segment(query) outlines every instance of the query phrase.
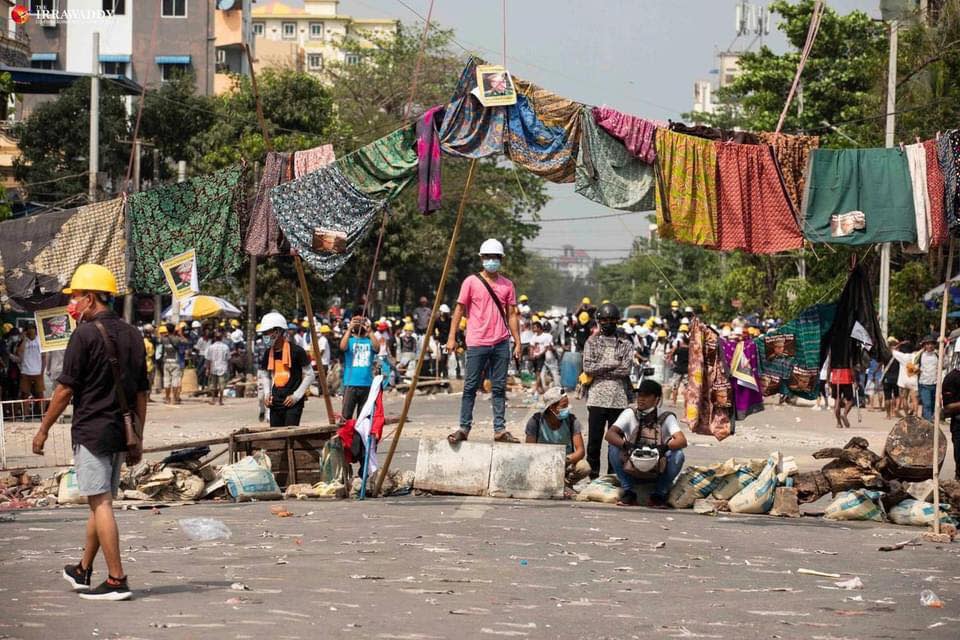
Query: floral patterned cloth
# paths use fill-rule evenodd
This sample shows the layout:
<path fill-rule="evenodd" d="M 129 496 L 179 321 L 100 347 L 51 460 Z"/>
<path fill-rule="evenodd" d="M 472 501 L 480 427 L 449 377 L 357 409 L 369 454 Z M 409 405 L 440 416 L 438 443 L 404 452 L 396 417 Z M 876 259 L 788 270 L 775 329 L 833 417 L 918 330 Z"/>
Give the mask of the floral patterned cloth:
<path fill-rule="evenodd" d="M 255 256 L 274 256 L 283 253 L 284 240 L 276 219 L 269 196 L 270 189 L 291 179 L 290 170 L 291 153 L 267 152 L 264 168 L 251 208 L 250 217 L 244 243 L 245 253 Z"/>
<path fill-rule="evenodd" d="M 209 175 L 192 178 L 184 182 L 132 194 L 128 198 L 127 212 L 131 220 L 131 246 L 133 258 L 132 283 L 134 290 L 143 293 L 166 293 L 168 287 L 159 263 L 191 248 L 196 250 L 198 270 L 201 282 L 234 274 L 241 265 L 241 244 L 240 221 L 244 203 L 243 166 L 236 165 Z"/>
<path fill-rule="evenodd" d="M 630 154 L 649 164 L 654 162 L 656 156 L 655 145 L 655 136 L 657 128 L 667 128 L 669 123 L 652 121 L 615 110 L 606 106 L 592 108 L 592 114 L 595 122 L 609 134 L 623 143 Z"/>
<path fill-rule="evenodd" d="M 416 147 L 416 124 L 412 123 L 391 133 L 344 156 L 334 163 L 345 177 L 361 192 L 375 199 L 387 199 L 396 197 L 417 176 L 418 162 Z"/>
<path fill-rule="evenodd" d="M 596 123 L 589 108 L 585 107 L 581 115 L 582 134 L 576 169 L 576 192 L 583 196 L 612 208 L 633 211 L 648 211 L 654 207 L 654 167 L 630 153 L 624 143 L 608 133 Z"/>
<path fill-rule="evenodd" d="M 948 231 L 947 222 L 944 210 L 944 177 L 939 165 L 937 157 L 937 144 L 935 140 L 929 140 L 922 143 L 926 156 L 927 191 L 929 196 L 931 230 L 930 247 L 937 247 L 946 243 L 948 239 Z"/>
<path fill-rule="evenodd" d="M 960 130 L 951 130 L 944 133 L 937 141 L 938 163 L 944 178 L 944 207 L 948 228 L 953 231 L 960 227 L 960 179 L 958 179 L 958 170 L 957 163 L 960 152 Z"/>
<path fill-rule="evenodd" d="M 443 113 L 442 107 L 432 107 L 417 120 L 416 128 L 419 184 L 418 193 L 418 207 L 421 213 L 427 214 L 439 209 L 442 203 L 441 164 L 441 156 L 439 140 L 437 132 L 437 120 L 442 119 Z"/>
<path fill-rule="evenodd" d="M 276 187 L 270 193 L 273 207 L 279 224 L 292 249 L 298 252 L 306 262 L 312 266 L 323 280 L 329 280 L 345 265 L 352 255 L 358 242 L 368 233 L 376 215 L 386 206 L 386 200 L 376 200 L 359 190 L 340 170 L 342 159 L 331 165 Z M 313 252 L 313 232 L 319 228 L 347 233 L 347 251 L 342 254 Z"/>
<path fill-rule="evenodd" d="M 580 138 L 581 105 L 545 90 L 532 83 L 513 78 L 518 92 L 516 104 L 507 108 L 508 127 L 505 136 L 506 153 L 514 163 L 537 175 L 553 182 L 561 183 L 574 181 L 577 155 Z"/>
<path fill-rule="evenodd" d="M 679 242 L 704 246 L 714 246 L 717 241 L 718 212 L 717 191 L 717 156 L 715 142 L 663 129 L 658 129 L 656 133 L 656 157 L 657 177 L 656 201 L 658 232 L 661 238 L 674 239 Z"/>
<path fill-rule="evenodd" d="M 462 73 L 450 102 L 445 109 L 443 120 L 439 132 L 440 144 L 443 151 L 451 155 L 472 158 L 482 158 L 502 153 L 504 146 L 504 133 L 506 125 L 506 107 L 484 108 L 477 97 L 472 92 L 477 88 L 476 75 L 476 66 L 484 63 L 480 59 L 472 58 L 467 64 Z"/>
<path fill-rule="evenodd" d="M 769 132 L 758 133 L 761 144 L 771 145 L 780 168 L 787 193 L 796 212 L 801 211 L 802 199 L 805 186 L 805 179 L 810 152 L 819 147 L 819 136 L 807 136 L 780 134 Z"/>
<path fill-rule="evenodd" d="M 326 144 L 308 150 L 298 151 L 293 154 L 294 173 L 294 177 L 300 177 L 318 169 L 326 166 L 335 161 L 335 154 L 332 144 Z"/>
<path fill-rule="evenodd" d="M 729 410 L 718 406 L 713 402 L 712 391 L 714 385 L 726 380 L 726 370 L 721 352 L 718 346 L 719 336 L 696 317 L 691 325 L 688 370 L 688 382 L 684 392 L 684 420 L 694 433 L 714 436 L 721 441 L 735 432 Z"/>

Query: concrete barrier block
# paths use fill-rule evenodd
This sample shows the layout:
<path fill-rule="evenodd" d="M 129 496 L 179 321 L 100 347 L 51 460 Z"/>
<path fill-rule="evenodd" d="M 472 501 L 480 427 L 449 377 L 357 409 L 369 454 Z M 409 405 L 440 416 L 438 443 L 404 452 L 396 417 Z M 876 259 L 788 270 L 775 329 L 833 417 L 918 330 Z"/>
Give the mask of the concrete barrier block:
<path fill-rule="evenodd" d="M 478 443 L 466 441 L 452 447 L 445 439 L 433 439 L 421 438 L 417 457 L 414 488 L 426 491 L 478 496 L 486 493 L 489 482 L 493 446 L 490 442 Z"/>
<path fill-rule="evenodd" d="M 496 497 L 531 498 L 536 499 L 563 498 L 565 450 L 563 446 L 536 444 L 493 444 L 488 495 Z"/>

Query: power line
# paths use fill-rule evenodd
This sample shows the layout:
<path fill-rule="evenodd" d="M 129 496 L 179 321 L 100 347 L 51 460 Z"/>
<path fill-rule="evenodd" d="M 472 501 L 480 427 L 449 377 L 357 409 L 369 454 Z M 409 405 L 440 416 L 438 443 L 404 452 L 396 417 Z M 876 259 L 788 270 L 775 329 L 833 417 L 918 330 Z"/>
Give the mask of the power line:
<path fill-rule="evenodd" d="M 556 222 L 577 221 L 601 219 L 619 217 L 641 213 L 648 214 L 652 212 L 648 211 L 621 211 L 615 213 L 576 217 L 555 218 L 535 220 L 520 220 L 519 222 L 531 224 L 538 224 L 548 222 Z"/>

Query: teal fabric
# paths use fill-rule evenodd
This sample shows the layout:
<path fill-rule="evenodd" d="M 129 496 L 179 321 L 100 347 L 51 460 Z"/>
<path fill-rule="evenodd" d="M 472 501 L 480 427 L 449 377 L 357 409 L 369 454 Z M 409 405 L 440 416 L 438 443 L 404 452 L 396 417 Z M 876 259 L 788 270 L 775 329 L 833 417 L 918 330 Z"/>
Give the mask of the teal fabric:
<path fill-rule="evenodd" d="M 791 358 L 766 359 L 764 337 L 760 336 L 754 341 L 761 355 L 760 362 L 761 373 L 777 376 L 781 378 L 780 393 L 786 396 L 796 396 L 811 400 L 816 399 L 820 387 L 809 393 L 799 393 L 788 388 L 789 379 L 794 366 L 809 369 L 820 369 L 822 364 L 820 360 L 821 346 L 824 335 L 831 329 L 836 313 L 836 303 L 814 305 L 803 310 L 797 318 L 781 325 L 774 334 L 793 334 L 796 340 L 796 356 Z"/>
<path fill-rule="evenodd" d="M 917 243 L 916 223 L 911 181 L 905 153 L 898 148 L 880 149 L 817 149 L 812 152 L 804 202 L 804 237 L 811 242 L 851 245 L 861 245 L 888 242 Z M 844 237 L 832 237 L 830 229 L 831 216 L 861 210 L 866 217 L 866 228 Z"/>
<path fill-rule="evenodd" d="M 580 195 L 611 208 L 632 211 L 654 210 L 654 166 L 644 162 L 630 153 L 622 142 L 609 134 L 597 125 L 591 108 L 585 107 L 581 114 L 581 141 L 576 168 L 576 190 Z"/>
<path fill-rule="evenodd" d="M 561 426 L 555 430 L 550 428 L 542 414 L 538 416 L 539 429 L 538 440 L 538 444 L 546 444 L 565 445 L 567 455 L 573 453 L 572 432 L 570 424 L 571 418 L 561 420 Z"/>

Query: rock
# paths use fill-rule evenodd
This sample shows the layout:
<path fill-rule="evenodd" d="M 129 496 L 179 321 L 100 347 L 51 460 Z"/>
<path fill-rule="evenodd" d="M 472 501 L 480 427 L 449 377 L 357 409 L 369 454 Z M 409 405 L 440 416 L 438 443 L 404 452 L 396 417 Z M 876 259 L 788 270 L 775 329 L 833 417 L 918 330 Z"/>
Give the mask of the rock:
<path fill-rule="evenodd" d="M 778 487 L 775 491 L 775 496 L 774 505 L 770 512 L 770 515 L 784 517 L 800 517 L 798 494 L 797 489 L 793 487 Z"/>

